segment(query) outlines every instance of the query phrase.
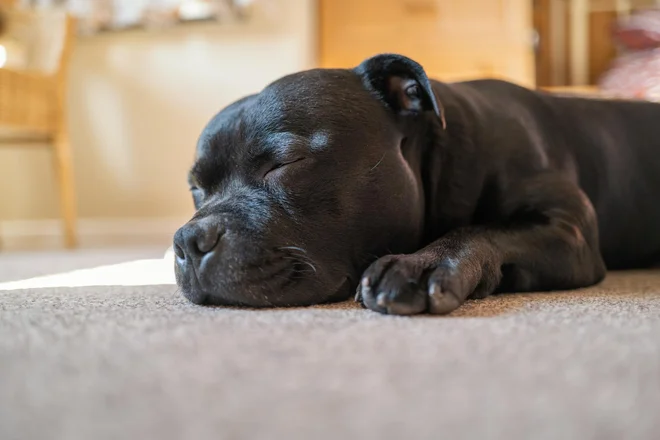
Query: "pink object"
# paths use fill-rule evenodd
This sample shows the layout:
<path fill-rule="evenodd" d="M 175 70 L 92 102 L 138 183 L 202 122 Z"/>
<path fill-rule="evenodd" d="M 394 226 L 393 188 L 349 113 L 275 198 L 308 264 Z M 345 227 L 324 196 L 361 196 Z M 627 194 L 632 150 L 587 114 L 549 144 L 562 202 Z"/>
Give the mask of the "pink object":
<path fill-rule="evenodd" d="M 641 99 L 656 101 L 660 101 L 660 48 L 639 52 L 629 53 L 618 58 L 613 64 L 610 70 L 604 74 L 600 81 L 599 87 L 608 95 L 622 98 Z"/>
<path fill-rule="evenodd" d="M 614 32 L 616 39 L 628 50 L 613 61 L 611 68 L 600 78 L 599 86 L 602 92 L 606 95 L 619 98 L 630 99 L 641 99 L 655 101 L 660 101 L 660 9 L 648 9 L 635 13 L 620 23 Z"/>
<path fill-rule="evenodd" d="M 624 46 L 628 49 L 635 50 L 642 50 L 660 47 L 660 9 L 646 9 L 635 13 L 619 23 L 614 31 L 615 38 Z"/>

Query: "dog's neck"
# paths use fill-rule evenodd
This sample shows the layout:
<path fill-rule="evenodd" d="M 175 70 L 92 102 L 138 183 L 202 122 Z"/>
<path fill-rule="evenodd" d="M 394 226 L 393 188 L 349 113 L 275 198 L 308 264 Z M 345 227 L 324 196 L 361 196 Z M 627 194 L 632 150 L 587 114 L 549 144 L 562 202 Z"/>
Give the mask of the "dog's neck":
<path fill-rule="evenodd" d="M 469 123 L 469 111 L 451 85 L 433 81 L 434 91 L 438 100 L 442 103 L 445 124 L 435 115 L 428 115 L 427 132 L 423 146 L 420 150 L 422 167 L 421 174 L 425 196 L 425 240 L 431 241 L 443 235 L 449 231 L 472 223 L 476 202 L 482 194 L 486 173 L 484 167 L 477 159 L 477 146 L 473 143 L 471 134 L 473 128 Z"/>

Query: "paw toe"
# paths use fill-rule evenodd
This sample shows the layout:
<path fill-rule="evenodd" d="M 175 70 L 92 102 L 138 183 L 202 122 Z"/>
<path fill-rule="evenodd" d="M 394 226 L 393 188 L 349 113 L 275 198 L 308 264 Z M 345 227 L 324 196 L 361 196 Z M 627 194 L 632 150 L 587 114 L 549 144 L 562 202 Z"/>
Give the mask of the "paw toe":
<path fill-rule="evenodd" d="M 428 282 L 429 289 L 428 290 L 429 312 L 433 314 L 448 314 L 460 307 L 464 301 L 468 294 L 465 290 L 464 282 L 459 273 L 447 267 L 440 267 L 433 272 L 430 276 Z"/>
<path fill-rule="evenodd" d="M 457 298 L 455 294 L 447 290 L 443 291 L 439 284 L 433 284 L 429 291 L 429 312 L 433 314 L 448 314 L 455 310 L 461 305 L 461 301 Z"/>
<path fill-rule="evenodd" d="M 416 285 L 406 285 L 394 291 L 380 293 L 377 298 L 377 304 L 383 313 L 398 315 L 407 315 L 418 314 L 424 312 L 426 308 L 426 301 L 422 292 L 418 289 Z"/>

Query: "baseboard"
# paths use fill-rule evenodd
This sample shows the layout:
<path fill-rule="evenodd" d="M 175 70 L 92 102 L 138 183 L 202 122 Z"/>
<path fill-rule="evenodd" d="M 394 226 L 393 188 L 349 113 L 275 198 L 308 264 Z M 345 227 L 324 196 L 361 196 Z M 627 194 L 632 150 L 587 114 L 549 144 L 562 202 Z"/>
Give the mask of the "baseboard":
<path fill-rule="evenodd" d="M 98 247 L 170 245 L 175 231 L 186 222 L 187 218 L 167 218 L 82 218 L 78 220 L 77 232 L 80 247 Z M 22 220 L 0 221 L 0 243 L 3 250 L 55 249 L 64 247 L 62 224 L 59 219 L 44 219 L 42 220 Z"/>

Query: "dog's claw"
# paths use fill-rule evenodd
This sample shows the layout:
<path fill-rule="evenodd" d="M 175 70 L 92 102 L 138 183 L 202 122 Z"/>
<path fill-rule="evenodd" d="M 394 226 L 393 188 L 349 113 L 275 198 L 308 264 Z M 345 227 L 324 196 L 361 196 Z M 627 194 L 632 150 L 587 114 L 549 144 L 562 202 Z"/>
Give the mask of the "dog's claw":
<path fill-rule="evenodd" d="M 356 290 L 356 293 L 354 298 L 355 302 L 358 302 L 363 303 L 364 293 L 368 293 L 371 289 L 370 285 L 370 281 L 369 277 L 364 277 L 361 281 Z"/>
<path fill-rule="evenodd" d="M 452 291 L 443 291 L 438 283 L 433 283 L 429 289 L 429 311 L 434 314 L 440 314 L 442 315 L 450 313 L 459 307 L 461 303 Z"/>

